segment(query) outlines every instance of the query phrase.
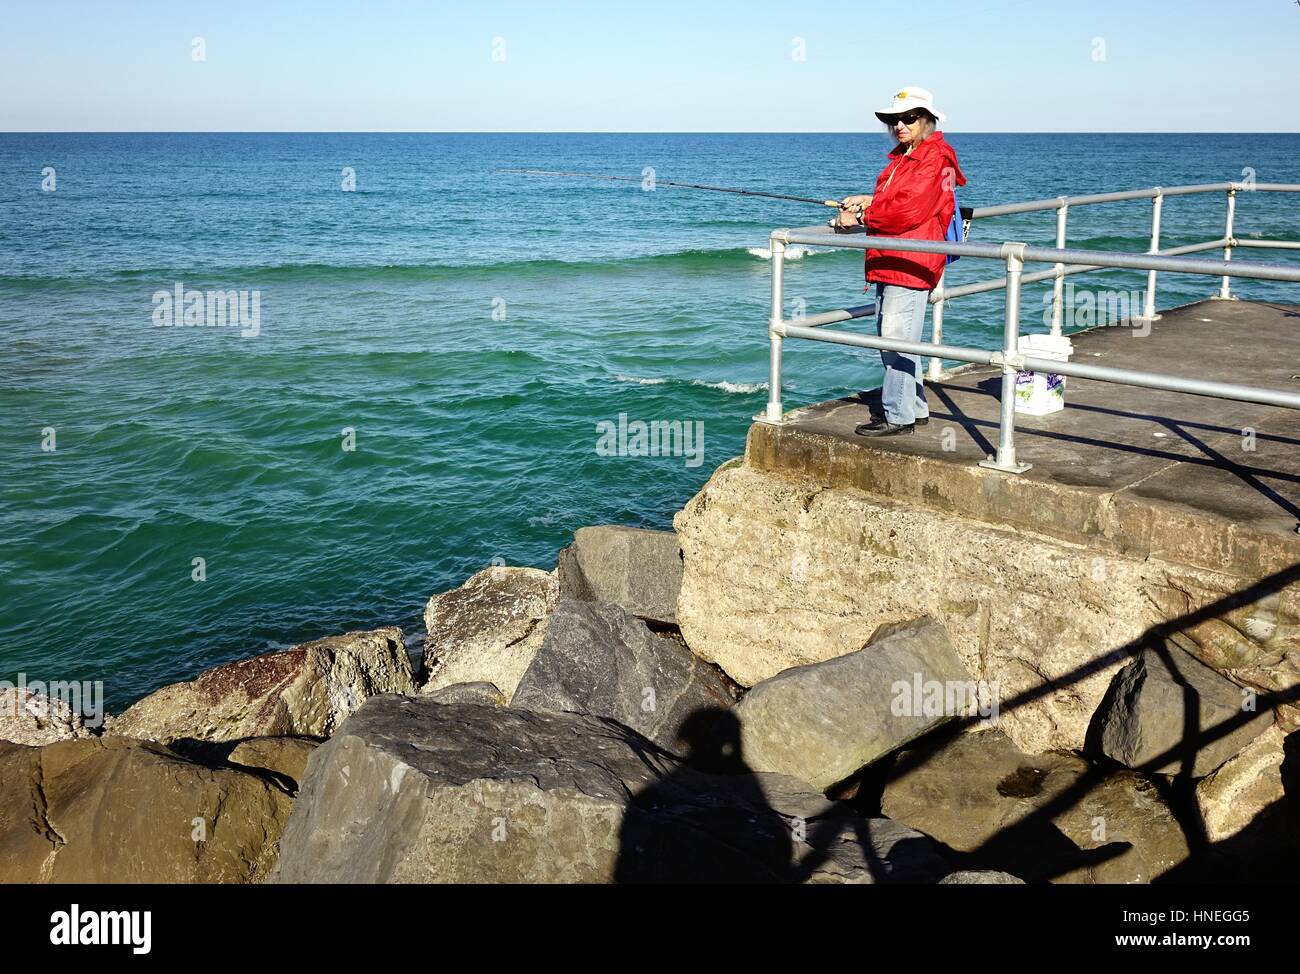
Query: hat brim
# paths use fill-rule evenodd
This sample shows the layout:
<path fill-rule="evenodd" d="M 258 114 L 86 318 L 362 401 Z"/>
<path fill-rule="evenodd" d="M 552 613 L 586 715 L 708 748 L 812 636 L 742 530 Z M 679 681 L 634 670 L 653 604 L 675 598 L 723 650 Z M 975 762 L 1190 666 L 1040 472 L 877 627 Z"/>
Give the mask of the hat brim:
<path fill-rule="evenodd" d="M 905 111 L 893 111 L 889 110 L 877 111 L 874 113 L 881 122 L 887 124 L 892 124 L 890 120 L 900 115 L 916 109 L 908 109 Z M 932 108 L 924 108 L 920 109 L 929 112 L 940 123 L 946 121 L 946 115 Z"/>

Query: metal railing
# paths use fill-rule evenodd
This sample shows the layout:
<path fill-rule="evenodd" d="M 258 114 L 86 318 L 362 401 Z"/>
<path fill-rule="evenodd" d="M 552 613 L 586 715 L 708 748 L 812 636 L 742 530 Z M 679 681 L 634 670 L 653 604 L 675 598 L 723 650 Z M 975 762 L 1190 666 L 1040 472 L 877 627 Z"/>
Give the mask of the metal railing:
<path fill-rule="evenodd" d="M 1154 306 L 1157 272 L 1209 275 L 1222 278 L 1217 298 L 1230 299 L 1230 277 L 1300 282 L 1300 265 L 1231 261 L 1233 247 L 1300 249 L 1300 241 L 1239 240 L 1233 236 L 1236 192 L 1300 192 L 1300 184 L 1222 183 L 1128 191 L 1006 204 L 975 209 L 974 219 L 1051 209 L 1057 211 L 1057 247 L 1050 248 L 1009 241 L 1001 244 L 920 240 L 835 232 L 823 226 L 773 231 L 770 238 L 772 277 L 768 405 L 756 420 L 780 425 L 783 415 L 781 400 L 782 342 L 786 337 L 931 356 L 931 379 L 943 375 L 934 365 L 944 359 L 1002 367 L 999 443 L 996 452 L 979 465 L 1010 473 L 1021 473 L 1031 466 L 1016 460 L 1014 410 L 1016 373 L 1024 369 L 1157 389 L 1300 409 L 1300 393 L 1132 370 L 1036 358 L 1019 353 L 1021 287 L 1026 283 L 1055 279 L 1050 334 L 1061 335 L 1063 277 L 1106 267 L 1147 270 L 1149 281 L 1141 320 L 1158 321 Z M 941 281 L 929 298 L 934 307 L 932 343 L 922 343 L 825 329 L 828 324 L 874 315 L 874 303 L 786 321 L 783 316 L 784 261 L 787 244 L 947 254 L 1005 261 L 1004 277 L 945 290 Z M 1065 247 L 1067 218 L 1069 207 L 1148 198 L 1153 201 L 1150 250 L 1143 254 L 1074 249 Z M 1227 195 L 1226 227 L 1223 238 L 1160 251 L 1161 201 L 1165 196 L 1224 191 Z M 1003 347 L 995 351 L 942 344 L 943 303 L 956 297 L 1006 289 Z M 1223 247 L 1223 260 L 1189 258 L 1181 255 Z M 1051 263 L 1050 270 L 1024 274 L 1025 262 Z"/>

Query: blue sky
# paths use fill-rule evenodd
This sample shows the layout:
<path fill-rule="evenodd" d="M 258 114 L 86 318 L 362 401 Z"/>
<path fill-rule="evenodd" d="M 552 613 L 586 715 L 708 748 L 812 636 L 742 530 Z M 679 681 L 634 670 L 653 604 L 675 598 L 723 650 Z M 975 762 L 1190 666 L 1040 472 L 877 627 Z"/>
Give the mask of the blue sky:
<path fill-rule="evenodd" d="M 1300 6 L 1293 0 L 1122 2 L 1024 0 L 793 2 L 715 0 L 644 2 L 509 2 L 225 0 L 218 2 L 77 2 L 0 0 L 0 131 L 861 131 L 895 87 L 915 83 L 933 89 L 950 131 L 1127 131 L 1300 132 Z M 203 38 L 207 60 L 193 60 L 194 37 Z"/>

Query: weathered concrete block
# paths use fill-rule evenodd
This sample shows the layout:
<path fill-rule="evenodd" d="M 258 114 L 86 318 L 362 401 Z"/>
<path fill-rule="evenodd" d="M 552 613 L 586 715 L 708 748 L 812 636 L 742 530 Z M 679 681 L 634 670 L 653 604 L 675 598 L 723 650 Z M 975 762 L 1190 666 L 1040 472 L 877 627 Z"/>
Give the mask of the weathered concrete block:
<path fill-rule="evenodd" d="M 914 503 L 892 503 L 858 488 L 828 486 L 790 473 L 763 472 L 748 466 L 719 471 L 674 520 L 685 560 L 678 621 L 693 652 L 723 668 L 736 681 L 749 687 L 789 667 L 822 661 L 859 649 L 878 625 L 926 614 L 943 624 L 971 675 L 1001 689 L 1000 728 L 1025 752 L 1083 748 L 1089 723 L 1114 675 L 1152 627 L 1189 612 L 1215 617 L 1214 606 L 1233 598 L 1237 608 L 1223 611 L 1240 637 L 1198 630 L 1188 648 L 1205 662 L 1244 660 L 1232 676 L 1265 690 L 1295 686 L 1300 655 L 1286 592 L 1280 600 L 1264 595 L 1255 606 L 1240 606 L 1234 597 L 1247 582 L 1240 576 L 1166 562 L 1149 553 L 1139 558 L 934 509 L 923 496 Z M 857 473 L 872 469 L 858 458 Z"/>

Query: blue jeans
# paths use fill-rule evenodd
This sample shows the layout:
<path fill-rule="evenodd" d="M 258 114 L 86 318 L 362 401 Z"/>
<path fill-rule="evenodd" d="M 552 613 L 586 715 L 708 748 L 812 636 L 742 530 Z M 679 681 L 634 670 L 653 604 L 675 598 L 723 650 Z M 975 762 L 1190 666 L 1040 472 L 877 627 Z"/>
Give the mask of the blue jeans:
<path fill-rule="evenodd" d="M 925 399 L 920 356 L 880 350 L 884 373 L 882 392 L 882 405 L 886 421 L 904 425 L 929 416 L 928 404 Z M 877 284 L 876 301 L 877 336 L 921 342 L 929 291 L 894 285 Z"/>

